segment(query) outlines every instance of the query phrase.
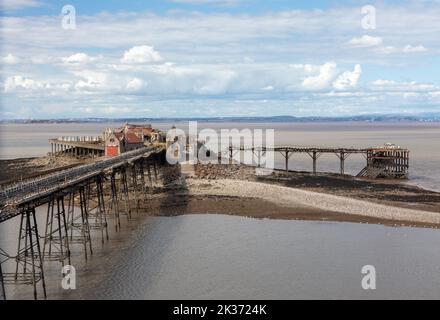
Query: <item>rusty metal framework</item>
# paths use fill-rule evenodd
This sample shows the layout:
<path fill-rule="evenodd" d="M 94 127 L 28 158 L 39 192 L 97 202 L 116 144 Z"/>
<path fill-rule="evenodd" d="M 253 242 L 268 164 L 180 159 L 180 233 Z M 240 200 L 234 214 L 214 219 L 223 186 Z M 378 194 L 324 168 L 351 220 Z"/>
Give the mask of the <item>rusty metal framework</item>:
<path fill-rule="evenodd" d="M 45 277 L 44 279 L 43 257 L 40 245 L 40 238 L 37 225 L 36 212 L 35 208 L 28 208 L 21 214 L 20 221 L 20 225 L 18 241 L 17 255 L 13 257 L 15 261 L 15 272 L 9 272 L 3 273 L 3 280 L 4 284 L 33 285 L 33 291 L 34 299 L 38 299 L 38 288 L 40 283 L 44 299 L 47 297 L 46 290 Z M 12 259 L 12 257 L 7 258 Z"/>
<path fill-rule="evenodd" d="M 73 189 L 70 194 L 69 201 L 68 217 L 69 225 L 69 239 L 70 243 L 74 244 L 78 244 L 83 247 L 84 257 L 86 261 L 88 258 L 88 251 L 91 255 L 93 252 L 91 234 L 91 227 L 89 221 L 89 213 L 88 208 L 87 193 L 86 191 L 87 185 L 79 185 L 77 190 Z M 77 205 L 79 206 L 79 211 L 77 206 Z"/>
<path fill-rule="evenodd" d="M 43 259 L 46 261 L 59 261 L 63 266 L 66 260 L 69 265 L 71 264 L 70 249 L 68 235 L 68 223 L 63 196 L 59 196 L 53 199 L 48 203 L 47 210 L 46 224 L 43 247 Z"/>
<path fill-rule="evenodd" d="M 136 205 L 136 212 L 140 211 L 140 204 L 144 199 L 147 188 L 143 170 L 147 167 L 150 187 L 151 183 L 150 163 L 154 163 L 154 173 L 157 179 L 156 161 L 162 162 L 164 156 L 163 147 L 151 147 L 124 153 L 123 155 L 89 165 L 79 167 L 55 174 L 18 184 L 0 192 L 0 223 L 17 216 L 21 218 L 18 239 L 17 255 L 9 255 L 0 248 L 0 257 L 7 257 L 4 261 L 0 261 L 0 299 L 6 299 L 5 285 L 33 285 L 35 300 L 40 296 L 46 298 L 46 285 L 44 275 L 44 262 L 60 262 L 63 266 L 71 263 L 71 252 L 73 244 L 80 244 L 86 260 L 93 252 L 91 231 L 100 233 L 102 245 L 108 238 L 108 219 L 114 219 L 116 231 L 120 229 L 120 209 L 124 208 L 123 213 L 131 220 L 132 209 L 130 202 L 131 194 Z M 36 217 L 36 208 L 47 205 L 44 235 L 40 237 Z M 15 272 L 4 272 L 4 268 L 6 262 L 15 262 Z"/>
<path fill-rule="evenodd" d="M 88 218 L 93 220 L 89 224 L 90 229 L 94 230 L 98 230 L 101 234 L 101 239 L 102 245 L 109 238 L 108 233 L 108 228 L 107 217 L 104 198 L 103 181 L 103 177 L 99 174 L 95 179 L 95 183 L 89 184 L 86 187 L 86 211 Z"/>

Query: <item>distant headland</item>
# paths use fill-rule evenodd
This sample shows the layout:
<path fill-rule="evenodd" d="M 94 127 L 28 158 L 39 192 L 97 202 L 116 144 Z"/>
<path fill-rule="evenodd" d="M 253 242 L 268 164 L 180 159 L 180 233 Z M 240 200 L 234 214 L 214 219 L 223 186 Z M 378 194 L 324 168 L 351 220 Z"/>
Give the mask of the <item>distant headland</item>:
<path fill-rule="evenodd" d="M 82 118 L 65 118 L 43 119 L 1 119 L 0 123 L 103 123 L 140 122 L 181 122 L 190 121 L 213 122 L 217 123 L 226 122 L 230 123 L 233 122 L 242 123 L 251 122 L 256 123 L 278 122 L 282 123 L 295 122 L 381 122 L 440 122 L 440 113 L 423 113 L 419 114 L 371 114 L 347 116 L 336 116 L 332 117 L 326 116 L 270 116 L 226 117 L 157 117 L 103 118 L 96 117 Z"/>

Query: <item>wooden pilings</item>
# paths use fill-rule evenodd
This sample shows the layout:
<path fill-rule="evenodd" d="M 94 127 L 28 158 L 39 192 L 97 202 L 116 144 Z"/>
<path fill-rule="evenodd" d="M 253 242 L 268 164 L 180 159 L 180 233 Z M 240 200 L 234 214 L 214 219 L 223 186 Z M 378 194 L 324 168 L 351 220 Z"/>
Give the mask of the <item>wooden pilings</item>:
<path fill-rule="evenodd" d="M 343 175 L 345 174 L 345 160 L 349 157 L 351 153 L 350 153 L 343 151 L 339 151 L 341 152 L 336 152 L 335 154 L 338 158 L 340 161 L 340 174 Z"/>
<path fill-rule="evenodd" d="M 269 151 L 275 151 L 280 153 L 284 159 L 284 170 L 289 172 L 289 160 L 292 154 L 297 153 L 306 153 L 312 158 L 312 170 L 313 174 L 317 174 L 317 161 L 320 156 L 325 153 L 330 154 L 335 154 L 339 160 L 339 173 L 345 176 L 345 161 L 350 155 L 357 154 L 364 155 L 367 159 L 367 166 L 356 176 L 367 176 L 373 178 L 381 177 L 403 179 L 408 178 L 409 162 L 409 151 L 393 145 L 386 145 L 383 147 L 362 149 L 350 148 L 330 148 L 283 146 L 263 147 L 235 147 L 231 145 L 228 148 L 230 164 L 235 151 L 250 151 L 259 154 Z M 259 159 L 257 166 L 260 166 Z"/>
<path fill-rule="evenodd" d="M 312 170 L 313 174 L 316 174 L 317 172 L 317 159 L 320 157 L 321 153 L 315 150 L 311 151 L 306 153 L 312 158 Z"/>
<path fill-rule="evenodd" d="M 409 172 L 409 151 L 405 149 L 393 148 L 376 148 L 368 150 L 366 158 L 367 158 L 367 166 L 357 175 L 362 177 L 375 178 L 381 177 L 384 178 L 388 178 L 407 179 Z"/>
<path fill-rule="evenodd" d="M 93 157 L 91 158 L 97 157 L 104 156 L 105 152 L 105 149 L 103 144 L 87 142 L 83 141 L 66 141 L 55 139 L 50 139 L 49 142 L 51 146 L 51 155 L 54 156 L 63 154 L 68 155 L 75 157 Z"/>
<path fill-rule="evenodd" d="M 289 160 L 291 156 L 293 153 L 288 150 L 279 150 L 280 154 L 283 156 L 285 164 L 284 167 L 284 169 L 286 172 L 289 171 Z"/>

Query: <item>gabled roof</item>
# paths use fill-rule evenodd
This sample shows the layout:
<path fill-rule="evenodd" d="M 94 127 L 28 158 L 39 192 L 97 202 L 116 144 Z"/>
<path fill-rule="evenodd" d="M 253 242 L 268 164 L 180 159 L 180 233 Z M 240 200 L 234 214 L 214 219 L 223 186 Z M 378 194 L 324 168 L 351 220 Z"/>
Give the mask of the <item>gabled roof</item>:
<path fill-rule="evenodd" d="M 128 132 L 135 132 L 141 134 L 145 136 L 151 135 L 151 133 L 153 130 L 152 128 L 146 127 L 138 127 L 134 128 L 130 128 L 129 127 Z"/>
<path fill-rule="evenodd" d="M 126 135 L 126 139 L 129 144 L 134 144 L 143 143 L 143 137 L 138 136 L 136 133 L 129 131 Z"/>
<path fill-rule="evenodd" d="M 124 138 L 125 137 L 123 132 L 114 132 L 114 134 L 119 141 L 122 141 Z"/>

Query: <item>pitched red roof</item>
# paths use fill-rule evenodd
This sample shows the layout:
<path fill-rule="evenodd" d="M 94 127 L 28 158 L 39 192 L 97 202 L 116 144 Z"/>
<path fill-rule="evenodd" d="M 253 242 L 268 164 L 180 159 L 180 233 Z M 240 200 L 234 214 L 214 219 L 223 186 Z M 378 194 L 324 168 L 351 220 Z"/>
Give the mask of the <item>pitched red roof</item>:
<path fill-rule="evenodd" d="M 134 128 L 129 128 L 127 132 L 133 132 L 141 134 L 144 136 L 149 136 L 153 130 L 152 128 L 144 127 L 138 127 Z"/>
<path fill-rule="evenodd" d="M 143 143 L 143 138 L 137 135 L 136 133 L 129 131 L 126 135 L 127 142 L 130 144 L 134 144 Z"/>

